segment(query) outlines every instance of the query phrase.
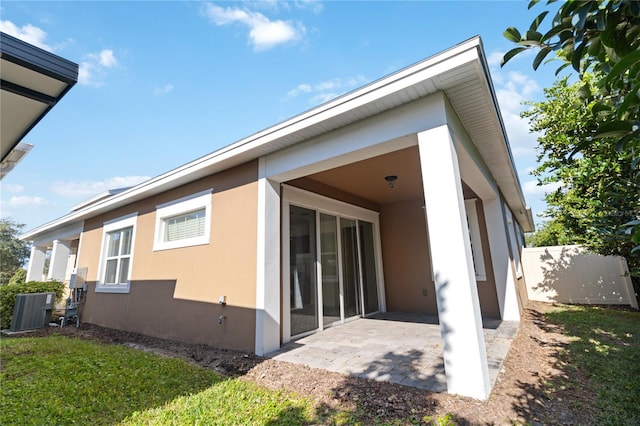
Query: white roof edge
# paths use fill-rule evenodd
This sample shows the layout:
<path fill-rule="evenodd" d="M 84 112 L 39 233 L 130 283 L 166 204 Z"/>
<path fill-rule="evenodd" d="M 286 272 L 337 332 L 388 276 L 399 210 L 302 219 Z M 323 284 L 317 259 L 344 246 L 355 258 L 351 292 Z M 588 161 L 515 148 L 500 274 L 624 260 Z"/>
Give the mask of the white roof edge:
<path fill-rule="evenodd" d="M 145 193 L 152 195 L 154 191 L 206 168 L 232 158 L 237 155 L 265 145 L 272 141 L 299 130 L 300 126 L 307 127 L 339 115 L 358 106 L 357 100 L 368 94 L 378 91 L 384 87 L 448 60 L 470 50 L 476 50 L 484 68 L 485 78 L 490 84 L 490 91 L 495 105 L 506 142 L 506 134 L 489 75 L 480 37 L 476 36 L 459 44 L 377 80 L 323 104 L 255 133 L 240 140 L 132 187 L 120 193 L 102 200 L 97 200 L 92 204 L 26 232 L 19 238 L 29 240 L 51 229 L 64 224 L 79 221 L 110 210 L 136 200 Z M 516 176 L 516 184 L 521 192 Z"/>
<path fill-rule="evenodd" d="M 480 61 L 482 65 L 489 91 L 502 134 L 504 138 L 504 145 L 510 164 L 510 172 L 512 176 L 513 182 L 518 192 L 519 198 L 519 204 L 517 211 L 522 211 L 523 213 L 516 215 L 518 219 L 526 220 L 526 224 L 521 223 L 523 229 L 527 232 L 531 232 L 535 230 L 535 226 L 530 208 L 526 203 L 520 180 L 516 172 L 516 168 L 508 136 L 500 108 L 498 103 L 496 94 L 492 79 L 490 77 L 490 73 L 487 61 L 481 39 L 478 38 L 478 53 Z"/>
<path fill-rule="evenodd" d="M 118 194 L 126 190 L 131 188 L 131 186 L 125 187 L 109 189 L 98 194 L 97 195 L 79 203 L 76 205 L 71 207 L 69 211 L 76 211 L 88 206 L 108 197 Z"/>

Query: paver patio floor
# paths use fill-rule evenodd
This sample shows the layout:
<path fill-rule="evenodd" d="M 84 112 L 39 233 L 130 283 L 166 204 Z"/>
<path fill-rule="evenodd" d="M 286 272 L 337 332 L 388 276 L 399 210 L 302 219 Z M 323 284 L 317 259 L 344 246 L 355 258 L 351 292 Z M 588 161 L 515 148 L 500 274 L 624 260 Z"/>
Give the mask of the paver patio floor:
<path fill-rule="evenodd" d="M 391 382 L 437 392 L 445 392 L 447 388 L 444 367 L 442 344 L 437 316 L 405 313 L 382 313 L 371 317 L 354 320 L 290 342 L 268 356 L 275 359 L 359 377 Z M 484 320 L 483 327 L 490 378 L 493 387 L 511 343 L 517 332 L 519 323 L 514 321 Z"/>

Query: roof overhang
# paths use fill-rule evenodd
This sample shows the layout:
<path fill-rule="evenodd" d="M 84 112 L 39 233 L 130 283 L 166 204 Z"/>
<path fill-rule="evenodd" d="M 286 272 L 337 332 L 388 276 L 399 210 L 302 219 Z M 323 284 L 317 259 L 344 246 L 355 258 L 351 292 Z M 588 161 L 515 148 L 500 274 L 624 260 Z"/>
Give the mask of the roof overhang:
<path fill-rule="evenodd" d="M 22 142 L 19 142 L 0 163 L 0 180 L 5 176 L 11 172 L 16 166 L 29 152 L 33 147 L 33 145 Z"/>
<path fill-rule="evenodd" d="M 237 142 L 133 187 L 125 191 L 39 227 L 23 235 L 22 239 L 32 239 L 39 234 L 66 223 L 84 220 L 171 189 L 272 153 L 301 142 L 441 91 L 448 97 L 493 176 L 505 199 L 525 233 L 533 229 L 533 221 L 527 209 L 509 146 L 506 132 L 490 77 L 480 38 L 475 37 L 454 47 L 303 113 L 243 139 Z M 471 87 L 475 89 L 476 96 L 463 96 Z"/>
<path fill-rule="evenodd" d="M 0 32 L 0 83 L 1 93 L 0 100 L 1 120 L 2 124 L 0 132 L 0 153 L 3 166 L 14 150 L 31 129 L 37 124 L 76 83 L 78 79 L 78 65 L 72 62 L 11 36 Z"/>

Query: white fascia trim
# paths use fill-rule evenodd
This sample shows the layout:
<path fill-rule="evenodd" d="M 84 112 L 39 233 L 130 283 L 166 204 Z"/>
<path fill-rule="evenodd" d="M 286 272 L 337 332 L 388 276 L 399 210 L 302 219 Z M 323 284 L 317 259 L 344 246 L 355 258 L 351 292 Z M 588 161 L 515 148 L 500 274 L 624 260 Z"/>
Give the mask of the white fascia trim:
<path fill-rule="evenodd" d="M 407 88 L 421 81 L 425 81 L 442 74 L 463 64 L 480 58 L 480 37 L 474 37 L 447 50 L 369 84 L 361 88 L 241 140 L 228 146 L 138 185 L 130 189 L 89 206 L 85 209 L 75 212 L 23 234 L 20 238 L 24 240 L 32 239 L 36 235 L 70 221 L 88 218 L 93 214 L 98 214 L 163 191 L 164 187 L 176 181 L 187 179 L 189 175 L 196 175 L 198 172 L 261 147 L 261 152 L 245 160 L 253 159 L 265 154 L 265 145 L 303 129 L 341 115 L 393 93 Z"/>
<path fill-rule="evenodd" d="M 33 246 L 49 246 L 54 240 L 66 240 L 79 238 L 83 231 L 84 225 L 84 221 L 78 221 L 80 222 L 71 223 L 55 229 L 50 230 L 50 231 L 40 235 L 38 238 L 33 240 Z"/>
<path fill-rule="evenodd" d="M 131 275 L 133 267 L 135 248 L 137 217 L 138 211 L 130 214 L 104 222 L 103 225 L 101 248 L 98 267 L 98 273 L 95 288 L 96 293 L 130 293 Z M 116 230 L 129 227 L 133 227 L 132 234 L 131 251 L 128 275 L 126 285 L 103 285 L 104 278 L 105 256 L 107 250 L 107 246 L 108 242 L 107 237 L 108 233 Z"/>
<path fill-rule="evenodd" d="M 210 240 L 211 226 L 211 209 L 213 189 L 209 189 L 156 206 L 156 213 L 153 251 L 157 251 L 192 246 L 209 244 Z M 203 236 L 167 242 L 164 241 L 165 219 L 182 214 L 202 209 L 205 208 L 205 227 Z"/>

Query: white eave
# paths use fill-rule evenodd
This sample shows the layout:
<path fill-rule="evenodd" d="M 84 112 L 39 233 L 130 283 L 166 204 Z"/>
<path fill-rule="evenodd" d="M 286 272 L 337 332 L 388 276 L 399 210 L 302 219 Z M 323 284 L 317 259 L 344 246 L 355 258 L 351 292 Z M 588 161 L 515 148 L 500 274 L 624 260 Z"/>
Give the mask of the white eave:
<path fill-rule="evenodd" d="M 525 232 L 533 229 L 533 222 L 526 206 L 507 140 L 506 131 L 498 108 L 495 94 L 490 78 L 480 38 L 475 37 L 454 47 L 303 113 L 243 139 L 237 142 L 103 200 L 94 202 L 86 207 L 25 233 L 21 238 L 27 240 L 33 239 L 42 233 L 66 223 L 81 221 L 244 163 L 399 106 L 440 91 L 444 92 L 464 124 L 495 179 L 507 203 Z"/>

